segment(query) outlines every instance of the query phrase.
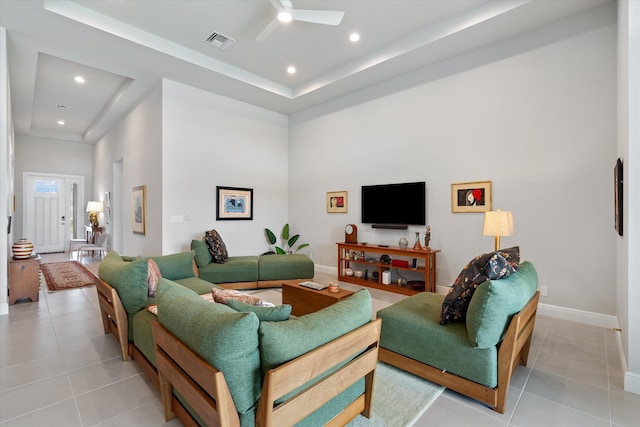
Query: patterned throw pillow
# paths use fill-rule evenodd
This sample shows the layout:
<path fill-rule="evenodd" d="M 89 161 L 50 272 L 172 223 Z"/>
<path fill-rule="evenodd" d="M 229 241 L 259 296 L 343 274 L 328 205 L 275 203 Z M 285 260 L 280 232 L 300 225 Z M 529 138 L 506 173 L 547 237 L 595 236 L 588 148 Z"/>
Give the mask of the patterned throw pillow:
<path fill-rule="evenodd" d="M 466 312 L 474 292 L 479 285 L 490 279 L 494 280 L 506 277 L 517 270 L 520 256 L 519 251 L 519 246 L 479 255 L 469 262 L 462 270 L 454 282 L 443 302 L 440 320 L 441 325 L 459 322 L 464 322 L 466 319 Z"/>
<path fill-rule="evenodd" d="M 150 259 L 147 260 L 148 268 L 147 282 L 148 284 L 148 297 L 155 297 L 159 279 L 162 277 L 161 273 L 158 266 L 154 260 Z"/>
<path fill-rule="evenodd" d="M 200 295 L 201 298 L 208 302 L 214 303 L 215 302 L 211 293 L 208 293 Z M 157 316 L 158 315 L 158 311 L 157 304 L 154 304 L 147 307 L 147 310 L 151 313 Z"/>
<path fill-rule="evenodd" d="M 246 304 L 258 306 L 263 304 L 262 299 L 239 291 L 231 289 L 222 289 L 212 288 L 212 292 L 213 298 L 215 302 L 220 303 L 226 304 L 229 299 L 234 299 L 246 303 Z"/>
<path fill-rule="evenodd" d="M 221 237 L 218 232 L 214 229 L 215 230 L 206 231 L 205 235 L 205 239 L 210 253 L 211 253 L 214 263 L 225 263 L 228 259 L 228 253 L 225 245 Z"/>
<path fill-rule="evenodd" d="M 511 247 L 513 248 L 502 249 L 492 255 L 485 268 L 485 272 L 489 278 L 489 279 L 494 280 L 502 279 L 508 277 L 513 273 L 517 272 L 518 269 L 520 256 L 519 251 L 519 247 Z"/>

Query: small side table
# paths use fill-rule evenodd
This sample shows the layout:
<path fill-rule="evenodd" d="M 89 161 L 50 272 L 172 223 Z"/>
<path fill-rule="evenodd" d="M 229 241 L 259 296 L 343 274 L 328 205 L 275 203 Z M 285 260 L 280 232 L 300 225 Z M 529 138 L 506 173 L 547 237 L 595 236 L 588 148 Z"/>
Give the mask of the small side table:
<path fill-rule="evenodd" d="M 10 261 L 9 278 L 9 304 L 12 305 L 18 300 L 22 298 L 28 298 L 33 302 L 39 301 L 39 287 L 40 283 L 39 272 L 39 265 L 41 260 L 40 256 L 36 254 L 27 259 L 16 259 L 12 257 Z"/>

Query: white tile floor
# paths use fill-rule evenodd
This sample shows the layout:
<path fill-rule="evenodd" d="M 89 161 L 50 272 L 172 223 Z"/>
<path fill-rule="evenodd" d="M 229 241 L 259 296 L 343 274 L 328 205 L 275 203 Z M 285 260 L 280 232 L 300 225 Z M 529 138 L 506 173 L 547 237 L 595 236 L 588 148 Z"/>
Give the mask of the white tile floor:
<path fill-rule="evenodd" d="M 180 426 L 178 421 L 164 423 L 158 392 L 135 362 L 122 362 L 115 339 L 102 331 L 95 287 L 52 293 L 41 289 L 39 302 L 25 302 L 10 306 L 9 314 L 0 318 L 0 426 L 48 426 Z M 622 391 L 623 375 L 615 331 L 538 315 L 528 366 L 518 368 L 512 381 L 505 414 L 497 414 L 479 403 L 446 390 L 426 411 L 416 423 L 415 427 L 460 426 L 515 426 L 519 427 L 558 426 L 638 426 L 640 418 L 640 396 Z M 399 295 L 371 289 L 375 311 L 404 297 Z M 281 293 L 275 289 L 262 292 L 264 299 L 278 304 Z M 43 263 L 69 259 L 68 254 L 43 255 Z M 95 273 L 99 261 L 86 258 L 85 265 Z M 329 275 L 318 273 L 316 281 L 336 280 Z M 359 288 L 344 283 L 347 288 Z"/>

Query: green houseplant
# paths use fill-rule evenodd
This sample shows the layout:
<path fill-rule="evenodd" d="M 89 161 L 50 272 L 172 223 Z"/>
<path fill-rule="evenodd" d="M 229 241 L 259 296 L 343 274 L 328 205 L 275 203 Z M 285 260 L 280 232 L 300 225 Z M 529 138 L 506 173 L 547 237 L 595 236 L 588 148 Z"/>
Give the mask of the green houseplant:
<path fill-rule="evenodd" d="M 308 243 L 304 243 L 297 246 L 294 251 L 294 246 L 298 240 L 300 236 L 299 234 L 291 235 L 290 234 L 289 224 L 288 223 L 283 226 L 280 236 L 281 238 L 281 246 L 274 246 L 275 248 L 276 254 L 286 254 L 296 252 L 308 246 Z M 269 229 L 265 227 L 265 236 L 267 240 L 270 245 L 275 245 L 277 241 L 276 235 Z"/>

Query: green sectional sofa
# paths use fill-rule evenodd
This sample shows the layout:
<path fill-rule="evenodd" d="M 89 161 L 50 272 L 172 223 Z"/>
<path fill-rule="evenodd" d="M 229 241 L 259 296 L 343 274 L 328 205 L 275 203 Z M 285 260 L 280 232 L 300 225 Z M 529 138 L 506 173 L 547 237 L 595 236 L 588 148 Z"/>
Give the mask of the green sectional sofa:
<path fill-rule="evenodd" d="M 483 402 L 503 414 L 510 379 L 518 364 L 526 365 L 539 297 L 537 290 L 538 278 L 534 266 L 529 262 L 522 262 L 517 272 L 504 279 L 486 281 L 477 287 L 471 298 L 466 315 L 466 322 L 440 325 L 440 316 L 445 295 L 430 293 L 419 293 L 378 311 L 377 317 L 382 320 L 380 360 L 395 366 Z"/>
<path fill-rule="evenodd" d="M 251 289 L 273 287 L 280 287 L 283 280 L 311 280 L 314 275 L 314 265 L 312 260 L 305 255 L 299 254 L 280 255 L 268 254 L 257 256 L 232 256 L 224 263 L 215 263 L 204 240 L 191 240 L 191 248 L 195 253 L 195 259 L 198 269 L 200 278 L 228 289 Z"/>
<path fill-rule="evenodd" d="M 256 307 L 235 302 L 228 305 L 207 301 L 199 295 L 221 287 L 196 277 L 194 251 L 152 258 L 161 273 L 155 297 L 148 297 L 149 261 L 142 257 L 123 257 L 112 251 L 102 261 L 96 281 L 105 333 L 113 333 L 121 345 L 124 361 L 133 358 L 161 390 L 165 419 L 178 417 L 184 425 L 261 426 L 318 426 L 330 421 L 342 425 L 359 414 L 369 415 L 381 324 L 379 320 L 371 321 L 371 296 L 365 289 L 321 311 L 295 318 L 289 318 L 290 306 Z"/>

